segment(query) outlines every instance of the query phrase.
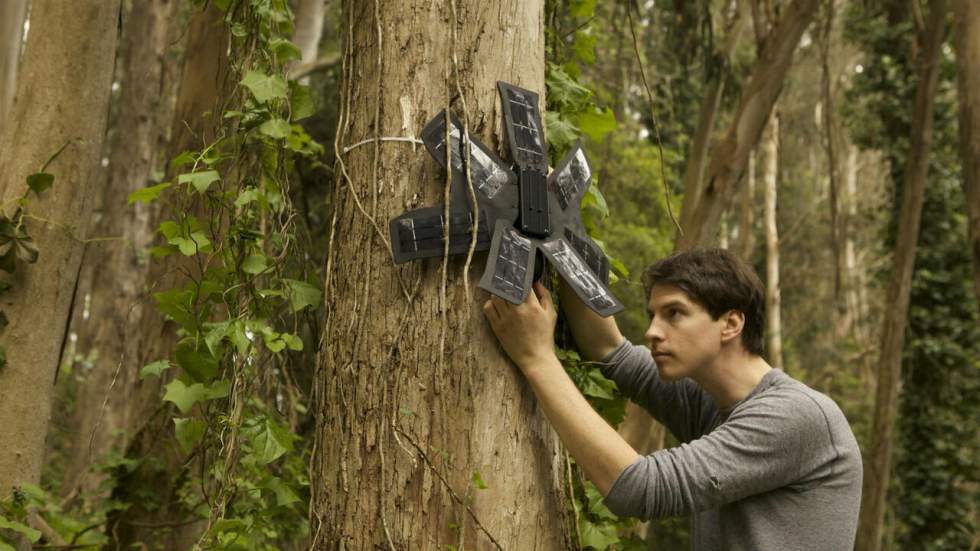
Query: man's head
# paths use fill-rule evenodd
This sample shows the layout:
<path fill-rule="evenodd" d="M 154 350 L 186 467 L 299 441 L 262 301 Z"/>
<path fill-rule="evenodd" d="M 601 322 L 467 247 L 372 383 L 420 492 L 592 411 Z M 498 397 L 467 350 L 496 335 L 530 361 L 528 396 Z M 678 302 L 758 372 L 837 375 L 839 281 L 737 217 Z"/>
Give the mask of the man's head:
<path fill-rule="evenodd" d="M 765 303 L 763 285 L 752 269 L 733 254 L 723 249 L 700 249 L 678 253 L 659 261 L 648 268 L 644 275 L 644 285 L 650 300 L 649 309 L 653 318 L 647 337 L 654 349 L 659 341 L 669 341 L 669 333 L 673 333 L 675 342 L 663 342 L 664 355 L 658 363 L 668 363 L 670 355 L 693 352 L 679 348 L 698 348 L 708 356 L 690 359 L 697 362 L 709 358 L 715 347 L 730 341 L 741 345 L 750 354 L 761 355 L 763 350 L 763 330 L 765 322 Z"/>

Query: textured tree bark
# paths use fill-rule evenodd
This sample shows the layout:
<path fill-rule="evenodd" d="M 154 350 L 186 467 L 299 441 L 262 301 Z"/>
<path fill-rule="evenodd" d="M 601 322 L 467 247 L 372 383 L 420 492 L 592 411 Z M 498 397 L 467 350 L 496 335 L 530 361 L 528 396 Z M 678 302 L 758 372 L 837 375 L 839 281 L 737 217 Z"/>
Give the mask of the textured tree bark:
<path fill-rule="evenodd" d="M 946 0 L 930 0 L 929 23 L 919 41 L 920 56 L 916 93 L 911 130 L 909 155 L 905 166 L 901 208 L 891 277 L 885 303 L 891 311 L 885 317 L 881 341 L 871 445 L 866 455 L 862 503 L 856 546 L 857 551 L 878 551 L 881 547 L 881 538 L 890 473 L 893 432 L 897 410 L 901 379 L 902 352 L 907 321 L 914 259 L 924 197 L 930 147 L 932 143 L 934 99 L 939 74 L 939 57 L 946 31 Z"/>
<path fill-rule="evenodd" d="M 445 307 L 440 308 L 441 259 L 393 267 L 386 239 L 386 221 L 407 209 L 442 202 L 444 178 L 423 148 L 404 143 L 376 141 L 339 155 L 337 196 L 325 287 L 327 314 L 320 363 L 315 378 L 317 418 L 316 441 L 311 468 L 313 549 L 433 549 L 450 545 L 470 549 L 563 549 L 572 547 L 563 481 L 564 459 L 556 436 L 536 406 L 533 393 L 514 367 L 503 356 L 479 308 L 487 295 L 474 287 L 486 255 L 477 255 L 470 271 L 469 296 L 464 291 L 461 260 L 450 260 Z M 539 92 L 544 101 L 543 1 L 377 0 L 373 2 L 345 2 L 346 51 L 337 149 L 376 137 L 418 135 L 422 126 L 458 95 L 452 65 L 453 50 L 457 52 L 463 96 L 471 133 L 496 147 L 504 130 L 495 84 L 499 79 Z M 488 488 L 478 490 L 477 472 Z M 417 288 L 413 302 L 405 297 Z M 453 49 L 452 29 L 458 34 Z"/>
<path fill-rule="evenodd" d="M 963 162 L 963 184 L 967 205 L 969 246 L 973 257 L 975 291 L 980 302 L 980 6 L 977 2 L 969 0 L 953 0 L 954 20 L 954 40 L 957 58 L 957 69 L 959 108 L 959 124 L 961 155 Z"/>
<path fill-rule="evenodd" d="M 145 252 L 151 245 L 159 218 L 159 205 L 128 204 L 128 194 L 150 184 L 153 171 L 162 171 L 166 163 L 168 137 L 173 118 L 178 64 L 171 50 L 184 30 L 176 28 L 178 3 L 170 0 L 148 0 L 134 3 L 124 19 L 122 53 L 117 76 L 120 92 L 108 148 L 109 170 L 97 211 L 94 235 L 123 238 L 96 242 L 86 245 L 78 289 L 86 307 L 77 309 L 70 329 L 77 335 L 76 348 L 84 353 L 96 351 L 91 368 L 77 371 L 77 393 L 66 450 L 68 459 L 62 493 L 94 490 L 106 475 L 90 471 L 91 464 L 115 446 L 125 448 L 126 441 L 159 404 L 159 377 L 140 382 L 138 375 L 142 365 L 162 358 L 149 355 L 165 346 L 161 329 L 164 323 L 150 296 L 151 269 Z M 152 325 L 152 331 L 134 331 L 133 327 L 148 328 Z"/>
<path fill-rule="evenodd" d="M 757 144 L 781 89 L 784 78 L 791 64 L 793 53 L 802 35 L 815 17 L 819 0 L 794 0 L 784 10 L 779 20 L 765 38 L 757 60 L 747 81 L 733 121 L 724 139 L 713 151 L 702 191 L 689 206 L 686 196 L 681 212 L 690 212 L 683 227 L 685 235 L 677 237 L 675 250 L 683 250 L 698 246 L 706 246 L 715 241 L 721 214 L 736 192 L 748 161 L 749 153 Z"/>
<path fill-rule="evenodd" d="M 783 368 L 781 329 L 781 306 L 779 275 L 779 240 L 776 215 L 777 207 L 778 165 L 780 130 L 778 110 L 774 110 L 770 121 L 768 135 L 764 141 L 765 160 L 763 173 L 764 187 L 764 226 L 765 230 L 767 275 L 766 284 L 766 325 L 767 355 L 769 363 L 776 368 Z"/>
<path fill-rule="evenodd" d="M 76 2 L 37 2 L 31 14 L 33 29 L 26 44 L 18 85 L 18 98 L 0 149 L 0 198 L 8 206 L 25 192 L 27 176 L 37 171 L 59 148 L 65 148 L 46 169 L 56 177 L 52 188 L 30 202 L 31 213 L 43 220 L 32 218 L 26 222 L 41 254 L 37 264 L 22 265 L 12 277 L 13 288 L 0 296 L 0 305 L 11 322 L 0 334 L 7 351 L 8 364 L 0 370 L 0 439 L 6 450 L 0 457 L 0 495 L 7 495 L 13 486 L 39 481 L 56 371 L 65 336 L 83 249 L 79 239 L 87 235 L 91 198 L 97 193 L 117 35 L 119 0 L 80 0 Z"/>
<path fill-rule="evenodd" d="M 16 86 L 19 56 L 22 42 L 27 0 L 4 0 L 0 5 L 0 136 L 6 126 L 7 117 L 14 100 Z"/>

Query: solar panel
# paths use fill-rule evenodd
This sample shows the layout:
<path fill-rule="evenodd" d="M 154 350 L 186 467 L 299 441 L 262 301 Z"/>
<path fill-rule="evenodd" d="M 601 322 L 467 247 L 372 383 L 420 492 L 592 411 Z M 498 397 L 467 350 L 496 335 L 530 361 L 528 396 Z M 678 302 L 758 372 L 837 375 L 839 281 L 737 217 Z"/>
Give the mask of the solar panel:
<path fill-rule="evenodd" d="M 479 286 L 484 289 L 514 304 L 520 304 L 527 297 L 531 287 L 534 264 L 534 245 L 530 238 L 522 236 L 507 220 L 498 220 L 495 230 L 486 268 Z"/>
<path fill-rule="evenodd" d="M 605 317 L 622 310 L 622 306 L 607 288 L 589 268 L 582 258 L 578 255 L 564 239 L 559 238 L 547 241 L 539 247 L 552 264 L 568 284 L 573 288 L 580 299 L 596 312 Z"/>
<path fill-rule="evenodd" d="M 580 143 L 576 145 L 560 163 L 558 167 L 549 178 L 551 189 L 556 195 L 562 210 L 566 210 L 569 204 L 579 204 L 583 195 L 591 183 L 591 171 Z"/>
<path fill-rule="evenodd" d="M 415 259 L 442 256 L 445 251 L 443 238 L 444 234 L 444 208 L 440 205 L 408 212 L 392 220 L 389 227 L 395 262 L 399 264 Z M 471 212 L 450 214 L 449 235 L 449 255 L 466 253 L 470 245 L 473 217 Z M 492 240 L 488 230 L 485 216 L 481 213 L 477 229 L 476 251 L 488 250 Z"/>
<path fill-rule="evenodd" d="M 516 164 L 523 169 L 535 167 L 545 174 L 547 170 L 547 150 L 543 133 L 537 94 L 510 85 L 502 82 L 498 82 L 504 110 L 505 124 L 510 142 L 510 148 Z"/>

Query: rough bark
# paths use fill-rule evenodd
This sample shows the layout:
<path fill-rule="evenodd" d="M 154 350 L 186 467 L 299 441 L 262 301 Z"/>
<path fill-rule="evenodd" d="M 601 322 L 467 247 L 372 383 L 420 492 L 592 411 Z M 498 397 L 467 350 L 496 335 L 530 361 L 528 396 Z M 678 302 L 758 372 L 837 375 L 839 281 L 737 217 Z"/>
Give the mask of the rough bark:
<path fill-rule="evenodd" d="M 4 0 L 0 5 L 0 135 L 2 135 L 9 112 L 14 100 L 19 57 L 22 42 L 27 0 Z"/>
<path fill-rule="evenodd" d="M 317 417 L 316 441 L 312 466 L 311 532 L 313 549 L 433 549 L 450 545 L 470 549 L 563 549 L 571 546 L 563 478 L 565 462 L 557 437 L 535 404 L 533 393 L 515 368 L 503 356 L 479 308 L 487 295 L 475 287 L 485 258 L 478 254 L 470 271 L 469 296 L 464 291 L 461 260 L 450 261 L 445 308 L 440 308 L 441 260 L 435 259 L 395 268 L 382 235 L 366 214 L 384 228 L 387 220 L 409 208 L 442 202 L 444 178 L 422 148 L 399 142 L 373 142 L 341 155 L 340 174 L 325 287 L 327 315 L 320 363 L 315 378 Z M 456 29 L 460 78 L 471 132 L 486 143 L 498 147 L 503 131 L 495 83 L 499 79 L 539 92 L 543 109 L 544 73 L 543 1 L 503 0 L 490 4 L 473 1 L 381 0 L 344 3 L 347 37 L 338 148 L 377 136 L 417 135 L 424 124 L 457 95 L 452 69 L 452 24 Z M 409 304 L 399 279 L 411 294 L 419 281 L 417 295 Z M 479 472 L 487 488 L 477 490 L 473 474 Z"/>
<path fill-rule="evenodd" d="M 957 70 L 959 109 L 959 131 L 961 152 L 963 163 L 963 184 L 967 205 L 969 246 L 973 257 L 975 291 L 980 303 L 980 4 L 970 0 L 953 0 L 954 20 L 954 40 L 957 58 Z"/>
<path fill-rule="evenodd" d="M 82 252 L 80 239 L 87 235 L 91 198 L 99 187 L 99 163 L 104 138 L 117 34 L 119 0 L 80 0 L 76 2 L 39 2 L 33 7 L 31 19 L 33 27 L 25 47 L 18 85 L 18 98 L 0 150 L 0 196 L 6 206 L 25 193 L 27 176 L 37 171 L 59 148 L 66 147 L 46 168 L 55 178 L 53 187 L 31 202 L 30 213 L 47 221 L 31 218 L 26 221 L 41 255 L 37 263 L 20 267 L 11 279 L 14 286 L 0 298 L 0 303 L 10 322 L 0 335 L 7 352 L 7 365 L 0 370 L 0 440 L 6 448 L 0 456 L 0 493 L 7 494 L 13 486 L 39 481 L 54 382 L 72 303 Z"/>
<path fill-rule="evenodd" d="M 116 70 L 120 91 L 108 149 L 109 169 L 96 216 L 95 235 L 123 238 L 93 242 L 86 246 L 79 283 L 79 296 L 84 298 L 85 308 L 76 310 L 71 329 L 77 336 L 77 349 L 94 360 L 89 368 L 77 370 L 77 395 L 66 448 L 67 463 L 63 493 L 94 490 L 106 475 L 90 471 L 91 464 L 115 446 L 125 448 L 125 442 L 158 405 L 159 377 L 140 382 L 138 375 L 142 365 L 162 358 L 149 356 L 161 343 L 163 320 L 149 295 L 153 279 L 145 251 L 151 246 L 159 217 L 159 204 L 128 204 L 129 193 L 151 184 L 151 174 L 165 168 L 169 133 L 173 118 L 177 68 L 173 50 L 177 41 L 176 15 L 178 3 L 167 0 L 135 1 L 123 22 L 122 62 Z M 153 331 L 133 331 L 153 325 Z"/>
<path fill-rule="evenodd" d="M 864 483 L 856 549 L 860 551 L 878 551 L 881 547 L 881 538 L 890 474 L 893 433 L 900 391 L 902 352 L 908 315 L 912 274 L 928 167 L 929 151 L 932 143 L 934 99 L 938 79 L 940 50 L 945 36 L 946 0 L 931 0 L 928 24 L 920 41 L 918 77 L 911 129 L 909 155 L 905 165 L 901 208 L 891 277 L 886 297 L 889 313 L 885 317 L 881 340 L 871 445 L 865 457 Z"/>
<path fill-rule="evenodd" d="M 745 85 L 739 105 L 732 123 L 724 139 L 713 151 L 702 191 L 691 204 L 685 197 L 682 213 L 684 235 L 677 238 L 674 249 L 681 250 L 708 245 L 715 240 L 721 214 L 736 192 L 747 164 L 750 151 L 756 146 L 782 87 L 784 78 L 791 64 L 793 53 L 802 35 L 816 15 L 819 0 L 795 0 L 785 8 L 780 18 L 766 37 L 759 51 L 759 56 Z"/>
<path fill-rule="evenodd" d="M 777 207 L 779 132 L 780 132 L 778 111 L 774 111 L 769 127 L 769 135 L 765 138 L 763 147 L 765 155 L 763 175 L 764 187 L 764 227 L 765 231 L 767 276 L 766 283 L 766 323 L 767 355 L 769 363 L 776 368 L 783 368 L 781 329 L 781 306 L 779 275 L 779 240 L 776 215 Z"/>

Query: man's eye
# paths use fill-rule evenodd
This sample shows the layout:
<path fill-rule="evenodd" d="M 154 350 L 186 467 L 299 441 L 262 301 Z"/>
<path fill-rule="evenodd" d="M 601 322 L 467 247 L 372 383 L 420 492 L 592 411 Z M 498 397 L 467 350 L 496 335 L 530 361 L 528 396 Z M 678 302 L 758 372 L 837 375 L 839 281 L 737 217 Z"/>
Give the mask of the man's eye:
<path fill-rule="evenodd" d="M 681 312 L 676 309 L 672 309 L 668 311 L 668 316 L 673 319 L 675 319 L 680 316 Z"/>

